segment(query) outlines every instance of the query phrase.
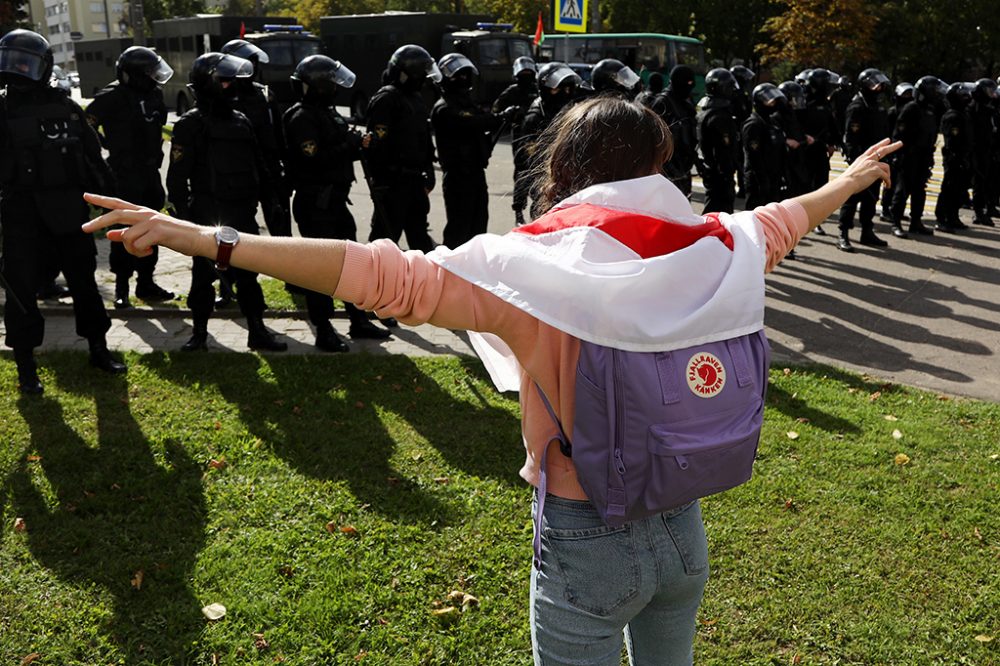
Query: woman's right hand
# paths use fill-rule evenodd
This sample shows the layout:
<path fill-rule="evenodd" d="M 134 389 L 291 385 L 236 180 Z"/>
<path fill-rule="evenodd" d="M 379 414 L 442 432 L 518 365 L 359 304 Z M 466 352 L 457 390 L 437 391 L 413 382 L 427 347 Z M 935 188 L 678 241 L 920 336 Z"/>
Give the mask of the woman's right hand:
<path fill-rule="evenodd" d="M 881 180 L 887 187 L 891 187 L 890 170 L 889 165 L 881 160 L 900 149 L 903 144 L 898 141 L 893 143 L 888 139 L 883 139 L 869 148 L 850 164 L 840 177 L 850 183 L 854 193 L 858 193 L 867 189 L 876 181 Z"/>
<path fill-rule="evenodd" d="M 153 247 L 161 245 L 186 255 L 215 257 L 216 245 L 213 229 L 195 224 L 113 197 L 88 193 L 83 198 L 90 204 L 110 211 L 82 225 L 83 231 L 92 233 L 98 230 L 118 225 L 126 225 L 126 229 L 112 229 L 107 232 L 107 238 L 112 241 L 121 242 L 129 253 L 141 257 L 151 255 Z"/>

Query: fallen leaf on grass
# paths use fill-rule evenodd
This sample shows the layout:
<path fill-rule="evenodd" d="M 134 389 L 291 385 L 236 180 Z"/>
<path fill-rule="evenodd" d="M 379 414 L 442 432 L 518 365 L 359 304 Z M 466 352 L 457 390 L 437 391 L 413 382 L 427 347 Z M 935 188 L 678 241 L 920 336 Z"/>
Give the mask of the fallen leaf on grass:
<path fill-rule="evenodd" d="M 464 591 L 458 590 L 452 590 L 448 595 L 448 600 L 454 602 L 461 603 L 465 595 Z"/>
<path fill-rule="evenodd" d="M 141 590 L 141 588 L 144 578 L 144 571 L 140 569 L 136 571 L 131 579 L 131 586 L 137 590 Z"/>
<path fill-rule="evenodd" d="M 226 607 L 220 603 L 213 603 L 202 608 L 202 613 L 208 620 L 215 621 L 223 618 L 226 614 Z"/>
<path fill-rule="evenodd" d="M 853 394 L 858 392 L 858 390 L 859 389 L 851 387 L 853 388 L 848 388 L 848 393 Z"/>
<path fill-rule="evenodd" d="M 29 462 L 37 462 L 41 460 L 41 456 L 37 455 L 28 455 L 26 459 L 28 463 Z"/>
<path fill-rule="evenodd" d="M 868 396 L 869 401 L 873 402 L 879 399 L 882 395 L 881 391 L 875 391 Z"/>
<path fill-rule="evenodd" d="M 358 530 L 354 526 L 350 525 L 344 525 L 339 528 L 341 533 L 347 536 L 354 537 L 358 536 Z"/>
<path fill-rule="evenodd" d="M 34 652 L 24 657 L 21 662 L 21 666 L 27 666 L 31 664 L 41 657 L 41 653 Z"/>
<path fill-rule="evenodd" d="M 224 469 L 228 465 L 224 459 L 213 459 L 209 461 L 209 468 L 216 470 Z"/>
<path fill-rule="evenodd" d="M 799 423 L 806 424 L 810 422 L 810 419 L 809 419 L 805 417 L 800 417 L 795 420 Z"/>
<path fill-rule="evenodd" d="M 787 438 L 791 440 L 795 440 L 799 438 L 799 433 L 794 431 L 788 431 L 786 434 Z"/>
<path fill-rule="evenodd" d="M 897 440 L 902 439 L 903 435 L 901 431 L 897 429 L 894 429 L 892 433 L 892 437 Z"/>
<path fill-rule="evenodd" d="M 802 663 L 802 657 L 800 654 L 796 654 L 793 659 L 792 662 L 793 666 L 796 666 Z"/>
<path fill-rule="evenodd" d="M 470 594 L 465 594 L 462 600 L 462 604 L 463 610 L 473 607 L 479 606 L 479 599 Z"/>
<path fill-rule="evenodd" d="M 16 517 L 13 524 L 13 528 L 15 532 L 22 532 L 26 531 L 26 524 L 25 520 L 21 517 Z"/>
<path fill-rule="evenodd" d="M 910 462 L 910 458 L 904 453 L 898 453 L 895 457 L 894 461 L 897 466 L 905 466 Z"/>
<path fill-rule="evenodd" d="M 443 485 L 450 483 L 450 479 L 447 477 L 436 477 L 433 482 Z"/>
<path fill-rule="evenodd" d="M 355 403 L 355 407 L 359 409 L 363 409 L 365 407 L 365 403 L 361 401 L 356 401 Z"/>
<path fill-rule="evenodd" d="M 221 430 L 222 425 L 220 421 L 215 421 L 213 425 L 214 429 L 217 430 Z"/>
<path fill-rule="evenodd" d="M 791 373 L 792 375 L 792 370 L 789 368 L 785 368 L 783 369 L 783 373 L 785 376 L 789 376 Z"/>
<path fill-rule="evenodd" d="M 937 396 L 937 400 L 942 401 L 950 401 L 951 399 L 950 397 L 942 394 Z"/>
<path fill-rule="evenodd" d="M 259 651 L 264 651 L 269 648 L 269 644 L 265 637 L 263 633 L 253 633 L 254 641 L 254 647 Z"/>
<path fill-rule="evenodd" d="M 446 624 L 456 622 L 460 616 L 460 612 L 458 608 L 451 606 L 446 606 L 446 607 L 431 611 L 432 615 L 436 617 L 441 622 Z"/>
<path fill-rule="evenodd" d="M 792 498 L 789 498 L 785 501 L 784 508 L 787 511 L 794 510 L 795 506 L 794 502 Z"/>
<path fill-rule="evenodd" d="M 884 415 L 883 419 L 884 418 L 887 422 L 888 421 L 894 422 L 899 420 L 897 416 L 891 415 Z"/>
<path fill-rule="evenodd" d="M 993 641 L 993 637 L 988 635 L 980 634 L 975 637 L 975 640 L 982 643 L 987 643 Z"/>
<path fill-rule="evenodd" d="M 984 543 L 984 539 L 978 527 L 974 527 L 974 532 L 973 530 L 974 535 L 980 543 Z"/>

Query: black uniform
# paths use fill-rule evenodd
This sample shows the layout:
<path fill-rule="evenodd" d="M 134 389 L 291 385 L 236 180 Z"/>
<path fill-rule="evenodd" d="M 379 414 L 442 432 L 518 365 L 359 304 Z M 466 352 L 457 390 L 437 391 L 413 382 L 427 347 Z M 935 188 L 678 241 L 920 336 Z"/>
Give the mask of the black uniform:
<path fill-rule="evenodd" d="M 429 233 L 427 217 L 430 209 L 428 191 L 434 188 L 436 178 L 433 165 L 434 151 L 427 108 L 420 92 L 408 91 L 393 83 L 382 87 L 372 98 L 368 107 L 368 130 L 373 136 L 371 144 L 367 151 L 367 159 L 372 185 L 372 195 L 375 207 L 369 241 L 385 237 L 397 242 L 405 231 L 408 247 L 429 253 L 436 245 Z"/>
<path fill-rule="evenodd" d="M 526 158 L 529 173 L 534 170 L 541 155 L 538 142 L 542 133 L 551 123 L 566 104 L 549 104 L 541 94 L 530 105 L 522 123 L 521 136 L 518 150 L 522 150 Z M 536 188 L 529 186 L 529 190 L 532 200 L 531 216 L 536 217 L 545 211 L 538 210 L 536 204 L 539 199 L 539 193 Z"/>
<path fill-rule="evenodd" d="M 787 146 L 785 165 L 786 196 L 793 197 L 809 191 L 809 182 L 805 166 L 805 155 L 808 138 L 806 133 L 802 128 L 800 118 L 804 110 L 799 110 L 784 104 L 776 113 L 775 121 L 781 125 L 786 137 L 798 143 L 797 147 Z"/>
<path fill-rule="evenodd" d="M 686 196 L 690 197 L 692 187 L 691 182 L 691 172 L 697 160 L 697 111 L 688 94 L 679 94 L 671 87 L 654 97 L 651 108 L 669 125 L 673 140 L 673 154 L 663 168 L 664 175 L 676 185 Z"/>
<path fill-rule="evenodd" d="M 813 143 L 805 146 L 803 156 L 806 175 L 807 191 L 818 189 L 829 181 L 830 161 L 830 148 L 837 146 L 840 140 L 836 122 L 831 105 L 828 100 L 812 98 L 808 101 L 800 119 L 803 131 L 814 139 Z"/>
<path fill-rule="evenodd" d="M 892 216 L 891 209 L 892 205 L 893 189 L 899 178 L 899 155 L 895 152 L 884 160 L 890 165 L 890 181 L 894 187 L 883 188 L 881 196 L 881 217 L 888 221 L 892 221 Z M 888 110 L 886 114 L 886 126 L 889 133 L 893 132 L 900 112 L 907 102 L 902 102 L 897 100 Z"/>
<path fill-rule="evenodd" d="M 511 119 L 512 137 L 512 149 L 514 164 L 514 184 L 512 208 L 519 214 L 527 205 L 530 186 L 528 175 L 530 164 L 530 159 L 526 151 L 523 139 L 524 135 L 522 124 L 527 111 L 531 104 L 538 96 L 538 87 L 533 81 L 530 85 L 524 85 L 517 83 L 508 86 L 493 103 L 492 108 L 493 113 L 499 113 L 510 107 L 516 107 L 521 111 Z"/>
<path fill-rule="evenodd" d="M 885 112 L 875 103 L 869 101 L 859 92 L 845 110 L 844 155 L 848 163 L 852 163 L 869 147 L 888 136 L 889 130 Z M 869 188 L 850 197 L 841 208 L 839 216 L 839 227 L 842 238 L 854 225 L 854 216 L 857 211 L 863 241 L 871 237 L 881 181 L 876 181 Z"/>
<path fill-rule="evenodd" d="M 285 185 L 281 157 L 283 150 L 283 141 L 280 114 L 266 86 L 251 80 L 234 82 L 237 87 L 236 96 L 233 100 L 233 108 L 245 115 L 252 125 L 266 171 L 264 175 L 272 185 L 267 199 L 262 201 L 262 211 L 268 232 L 273 236 L 291 236 L 290 218 L 288 208 L 289 188 Z"/>
<path fill-rule="evenodd" d="M 114 193 L 112 174 L 102 157 L 98 136 L 86 122 L 84 111 L 73 100 L 45 83 L 28 89 L 10 85 L 0 101 L 0 218 L 3 234 L 3 272 L 9 284 L 4 315 L 7 345 L 14 349 L 20 366 L 44 340 L 44 320 L 37 307 L 36 294 L 43 278 L 41 269 L 51 257 L 64 274 L 72 296 L 77 335 L 87 338 L 93 348 L 106 349 L 104 340 L 111 323 L 96 285 L 96 246 L 93 236 L 79 230 L 90 214 L 82 196 L 85 191 Z"/>
<path fill-rule="evenodd" d="M 989 208 L 997 188 L 996 182 L 998 174 L 994 157 L 1000 149 L 998 138 L 1000 131 L 1000 118 L 995 107 L 986 101 L 976 100 L 971 108 L 972 129 L 975 139 L 973 143 L 974 169 L 972 180 L 973 196 L 973 203 L 976 219 L 981 222 L 989 220 Z"/>
<path fill-rule="evenodd" d="M 737 130 L 737 152 L 741 157 L 737 160 L 736 173 L 738 196 L 746 196 L 746 188 L 744 168 L 742 142 L 742 133 L 741 129 L 752 113 L 752 105 L 750 97 L 750 90 L 741 87 L 732 100 L 732 112 Z"/>
<path fill-rule="evenodd" d="M 942 117 L 940 128 L 943 139 L 942 157 L 944 172 L 940 193 L 935 210 L 938 229 L 953 230 L 964 226 L 959 219 L 959 210 L 966 199 L 976 165 L 974 146 L 978 138 L 974 133 L 972 118 L 968 109 L 953 106 Z"/>
<path fill-rule="evenodd" d="M 205 226 L 228 225 L 242 233 L 255 235 L 259 232 L 255 216 L 258 200 L 268 200 L 262 194 L 270 187 L 252 126 L 247 118 L 227 105 L 219 104 L 212 113 L 197 106 L 183 115 L 174 125 L 167 179 L 168 197 L 179 216 Z M 195 321 L 196 330 L 207 321 L 214 309 L 215 301 L 214 281 L 219 277 L 212 261 L 203 257 L 194 257 L 192 269 L 192 283 L 187 302 Z M 242 313 L 253 323 L 260 322 L 265 306 L 262 291 L 255 273 L 231 266 L 226 275 L 235 282 L 237 299 Z"/>
<path fill-rule="evenodd" d="M 283 116 L 284 133 L 288 144 L 286 161 L 287 175 L 294 190 L 293 212 L 302 237 L 356 240 L 356 225 L 348 206 L 348 196 L 355 177 L 353 163 L 361 156 L 361 135 L 350 128 L 347 122 L 332 106 L 302 101 L 289 108 Z M 306 302 L 311 322 L 320 330 L 326 327 L 334 314 L 334 302 L 329 295 L 306 290 Z M 353 328 L 369 324 L 367 315 L 352 304 L 344 303 Z"/>
<path fill-rule="evenodd" d="M 741 141 L 743 147 L 746 196 L 746 206 L 748 210 L 779 200 L 784 189 L 783 176 L 786 172 L 786 136 L 780 124 L 762 116 L 754 111 L 743 125 Z"/>
<path fill-rule="evenodd" d="M 704 97 L 700 104 L 697 119 L 697 140 L 702 159 L 702 177 L 705 189 L 705 204 L 702 212 L 723 212 L 732 213 L 734 209 L 735 190 L 733 180 L 740 157 L 738 150 L 738 140 L 739 130 L 736 125 L 729 100 L 719 97 Z"/>
<path fill-rule="evenodd" d="M 893 134 L 893 141 L 903 141 L 903 146 L 897 153 L 897 177 L 894 188 L 891 213 L 893 226 L 900 226 L 906 204 L 906 199 L 910 197 L 910 227 L 920 224 L 924 208 L 926 195 L 925 189 L 933 166 L 934 152 L 938 126 L 937 116 L 933 105 L 911 101 L 905 105 L 898 115 Z"/>
<path fill-rule="evenodd" d="M 447 219 L 443 241 L 447 247 L 455 248 L 477 235 L 487 232 L 488 218 L 488 192 L 485 172 L 492 150 L 492 132 L 502 124 L 500 116 L 480 111 L 466 91 L 444 93 L 431 110 L 431 121 L 434 129 L 439 159 L 443 173 L 443 193 Z"/>
<path fill-rule="evenodd" d="M 115 81 L 98 92 L 86 110 L 88 120 L 95 129 L 103 128 L 103 145 L 109 152 L 108 163 L 116 179 L 118 197 L 157 210 L 165 206 L 165 194 L 159 170 L 163 159 L 162 130 L 166 120 L 167 112 L 161 88 L 157 87 L 142 91 Z M 133 273 L 138 273 L 140 285 L 151 284 L 159 249 L 153 245 L 151 255 L 137 258 L 126 251 L 122 243 L 111 243 L 109 260 L 110 268 L 119 280 L 127 281 Z"/>

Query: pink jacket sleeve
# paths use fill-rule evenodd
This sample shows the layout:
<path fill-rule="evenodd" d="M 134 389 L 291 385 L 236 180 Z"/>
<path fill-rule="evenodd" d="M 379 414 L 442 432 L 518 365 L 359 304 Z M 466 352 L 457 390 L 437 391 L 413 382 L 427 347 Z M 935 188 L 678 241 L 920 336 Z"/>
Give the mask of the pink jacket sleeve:
<path fill-rule="evenodd" d="M 766 242 L 766 257 L 765 272 L 770 272 L 796 245 L 799 241 L 809 230 L 809 222 L 805 209 L 799 204 L 790 199 L 780 203 L 774 203 L 759 207 L 753 211 L 757 221 L 761 224 Z"/>

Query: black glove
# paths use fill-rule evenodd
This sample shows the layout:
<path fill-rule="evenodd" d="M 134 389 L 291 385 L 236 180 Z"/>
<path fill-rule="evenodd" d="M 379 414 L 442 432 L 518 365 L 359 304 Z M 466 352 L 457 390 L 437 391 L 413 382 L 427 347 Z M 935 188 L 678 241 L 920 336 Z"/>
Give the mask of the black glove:
<path fill-rule="evenodd" d="M 424 173 L 424 186 L 427 191 L 430 191 L 434 189 L 436 182 L 436 178 L 435 171 L 431 165 Z"/>
<path fill-rule="evenodd" d="M 520 107 L 515 105 L 516 106 L 510 106 L 506 108 L 502 111 L 500 115 L 504 118 L 505 121 L 512 122 L 518 117 L 521 111 Z"/>

